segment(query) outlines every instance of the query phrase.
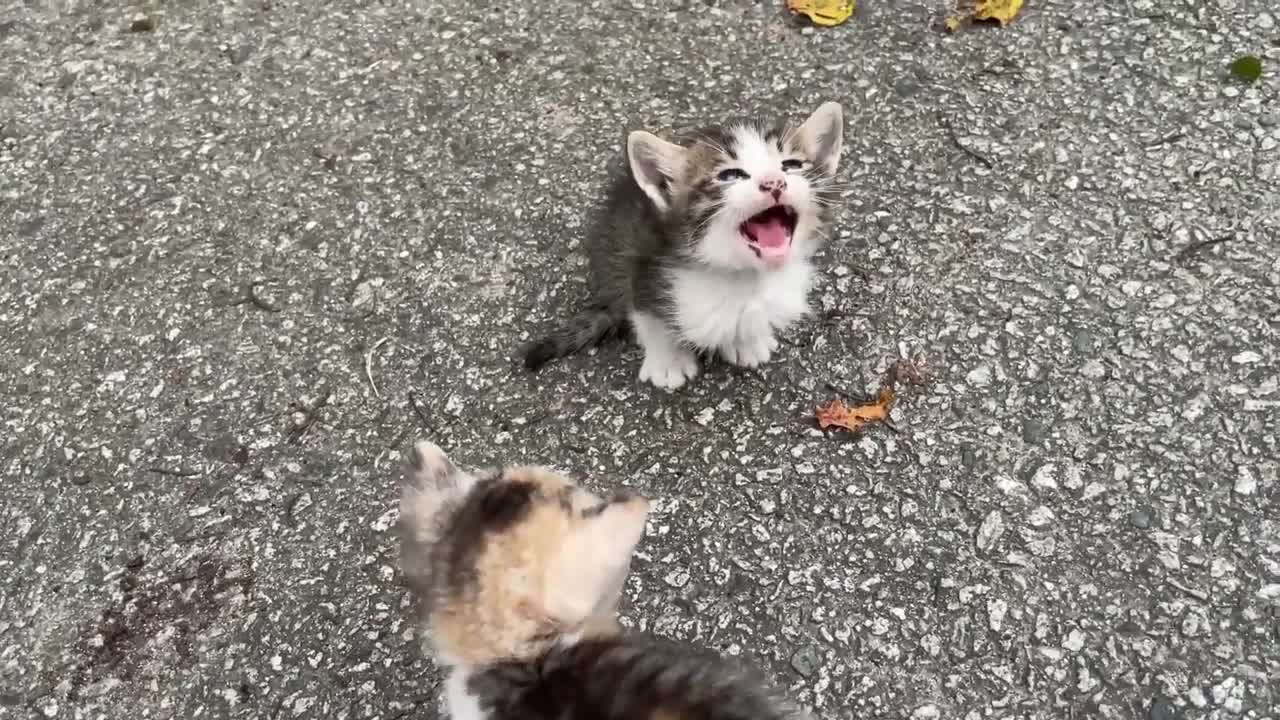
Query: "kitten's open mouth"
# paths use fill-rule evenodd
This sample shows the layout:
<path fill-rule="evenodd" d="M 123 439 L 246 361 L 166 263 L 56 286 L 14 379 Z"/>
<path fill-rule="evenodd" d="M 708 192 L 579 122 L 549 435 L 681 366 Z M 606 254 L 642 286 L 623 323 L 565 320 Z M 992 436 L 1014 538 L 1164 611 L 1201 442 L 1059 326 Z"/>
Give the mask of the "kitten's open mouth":
<path fill-rule="evenodd" d="M 749 246 L 758 256 L 769 262 L 777 262 L 783 260 L 788 253 L 797 221 L 797 214 L 792 207 L 784 205 L 776 205 L 751 217 L 740 226 L 740 231 L 747 240 Z"/>

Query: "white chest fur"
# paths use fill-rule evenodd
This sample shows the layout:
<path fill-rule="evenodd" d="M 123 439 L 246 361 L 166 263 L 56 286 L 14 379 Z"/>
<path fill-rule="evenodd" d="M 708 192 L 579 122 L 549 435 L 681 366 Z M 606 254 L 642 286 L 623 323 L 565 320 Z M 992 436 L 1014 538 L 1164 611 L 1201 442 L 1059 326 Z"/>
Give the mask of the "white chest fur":
<path fill-rule="evenodd" d="M 461 669 L 453 669 L 446 681 L 444 697 L 448 717 L 452 720 L 486 720 L 486 713 L 482 710 L 476 697 L 470 694 L 466 687 L 468 673 Z"/>
<path fill-rule="evenodd" d="M 812 267 L 804 258 L 796 258 L 785 267 L 769 272 L 729 272 L 688 268 L 676 272 L 673 288 L 675 330 L 681 340 L 702 350 L 719 350 L 731 363 L 753 365 L 766 360 L 776 344 L 772 333 L 785 328 L 809 312 L 807 296 L 812 277 Z M 745 353 L 764 357 L 742 358 L 742 363 L 733 356 Z"/>

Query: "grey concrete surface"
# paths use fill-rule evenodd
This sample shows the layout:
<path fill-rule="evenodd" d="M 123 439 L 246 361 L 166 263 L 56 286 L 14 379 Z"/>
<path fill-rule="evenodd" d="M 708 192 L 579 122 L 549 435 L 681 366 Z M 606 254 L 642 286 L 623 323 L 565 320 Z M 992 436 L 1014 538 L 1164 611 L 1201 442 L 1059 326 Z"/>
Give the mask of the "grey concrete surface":
<path fill-rule="evenodd" d="M 1030 0 L 1013 26 L 940 32 L 949 3 L 865 1 L 847 26 L 808 30 L 771 1 L 727 0 L 503 3 L 383 2 L 105 3 L 0 3 L 0 373 L 3 486 L 0 503 L 0 716 L 61 718 L 436 718 L 437 675 L 415 645 L 388 535 L 398 451 L 414 436 L 432 437 L 462 462 L 529 461 L 553 464 L 601 486 L 629 483 L 657 499 L 653 525 L 629 588 L 628 624 L 760 661 L 828 718 L 1280 718 L 1280 341 L 1280 11 L 1263 0 L 1080 2 Z M 686 391 L 671 396 L 637 385 L 638 351 L 616 344 L 529 377 L 512 360 L 520 343 L 582 297 L 581 222 L 627 129 L 685 124 L 732 112 L 806 113 L 828 98 L 846 105 L 848 201 L 813 298 L 819 316 L 790 335 L 775 362 L 755 373 L 715 366 Z M 838 389 L 865 396 L 903 353 L 933 374 L 932 384 L 901 384 L 893 424 L 853 436 L 818 431 L 808 418 Z M 1249 87 L 1228 78 L 1226 64 L 1244 52 L 1265 56 L 1264 78 Z"/>

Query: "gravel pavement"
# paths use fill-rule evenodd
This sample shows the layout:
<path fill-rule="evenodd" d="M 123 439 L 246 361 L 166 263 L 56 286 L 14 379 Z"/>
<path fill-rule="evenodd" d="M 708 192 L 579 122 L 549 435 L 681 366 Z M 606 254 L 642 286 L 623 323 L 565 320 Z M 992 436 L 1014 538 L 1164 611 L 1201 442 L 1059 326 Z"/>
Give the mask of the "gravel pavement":
<path fill-rule="evenodd" d="M 1014 25 L 941 31 L 950 3 L 864 0 L 848 25 L 816 30 L 788 18 L 776 0 L 459 3 L 285 1 L 128 3 L 0 0 L 0 578 L 0 718 L 437 718 L 438 675 L 414 642 L 390 537 L 399 451 L 414 437 L 431 437 L 467 465 L 497 461 L 550 463 L 601 487 L 627 483 L 655 498 L 654 518 L 628 589 L 627 624 L 762 662 L 825 718 L 1280 718 L 1280 9 L 1265 0 L 1029 1 Z M 519 345 L 582 299 L 584 217 L 628 129 L 672 127 L 756 110 L 802 117 L 828 98 L 844 103 L 848 124 L 842 168 L 851 190 L 813 295 L 817 317 L 792 331 L 774 362 L 756 372 L 715 365 L 684 391 L 669 395 L 638 384 L 639 351 L 619 343 L 527 375 L 515 360 Z M 854 435 L 815 428 L 812 410 L 836 395 L 873 396 L 892 366 L 920 371 L 901 374 L 892 422 Z M 1232 58 L 1264 55 L 1263 78 L 1250 86 L 1227 76 Z"/>

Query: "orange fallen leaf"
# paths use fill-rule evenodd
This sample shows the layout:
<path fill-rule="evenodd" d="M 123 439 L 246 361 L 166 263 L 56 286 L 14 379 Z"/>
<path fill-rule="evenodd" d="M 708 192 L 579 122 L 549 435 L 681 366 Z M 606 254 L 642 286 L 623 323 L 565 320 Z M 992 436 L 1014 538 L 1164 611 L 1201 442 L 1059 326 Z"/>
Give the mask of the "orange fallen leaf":
<path fill-rule="evenodd" d="M 841 427 L 854 432 L 871 422 L 882 421 L 888 419 L 889 407 L 895 396 L 891 387 L 885 387 L 881 392 L 876 402 L 849 408 L 838 397 L 826 405 L 818 407 L 815 414 L 820 427 L 824 429 L 831 427 Z"/>

